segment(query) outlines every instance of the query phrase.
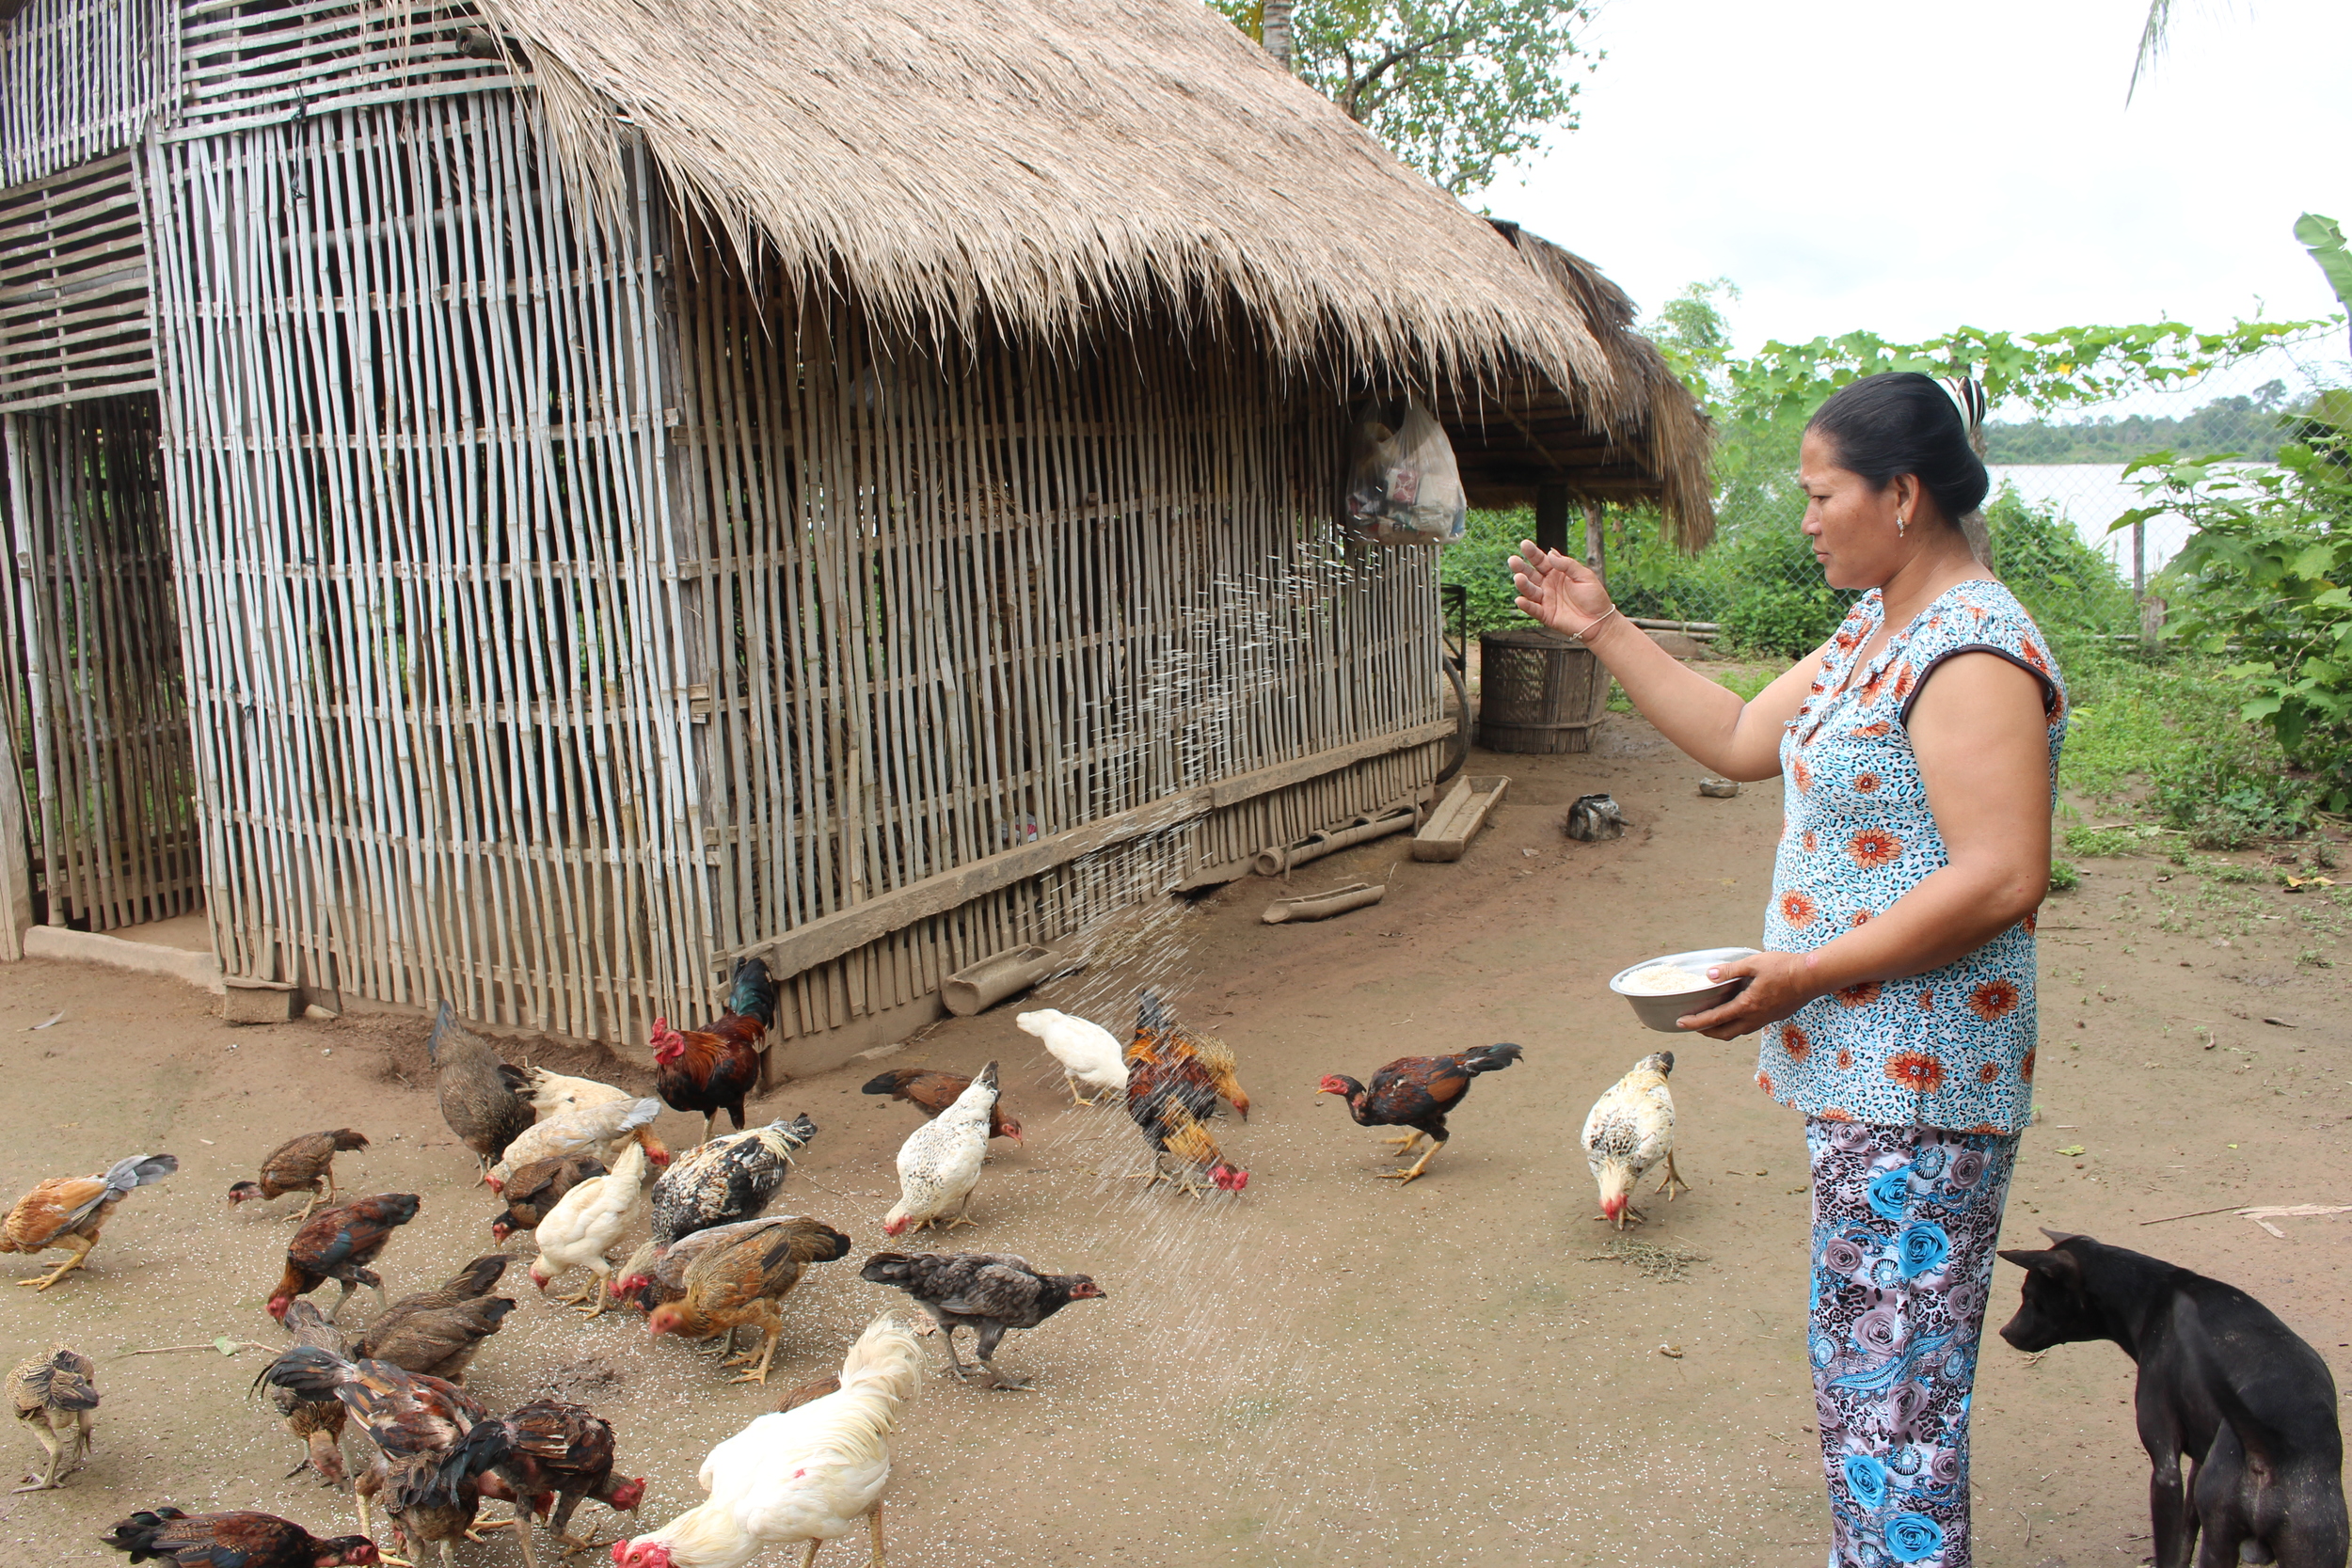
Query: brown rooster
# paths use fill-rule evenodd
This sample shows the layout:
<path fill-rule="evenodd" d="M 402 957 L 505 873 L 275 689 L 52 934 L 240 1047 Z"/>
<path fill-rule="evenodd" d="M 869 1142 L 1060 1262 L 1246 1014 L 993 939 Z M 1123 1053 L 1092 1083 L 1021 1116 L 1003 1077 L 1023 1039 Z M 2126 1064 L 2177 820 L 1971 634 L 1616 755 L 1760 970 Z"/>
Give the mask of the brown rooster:
<path fill-rule="evenodd" d="M 552 1507 L 548 1527 L 569 1554 L 593 1549 L 598 1543 L 568 1533 L 569 1517 L 583 1497 L 599 1501 L 618 1513 L 635 1513 L 643 1498 L 645 1478 L 614 1477 L 615 1446 L 612 1424 L 584 1406 L 543 1397 L 523 1405 L 504 1418 L 478 1422 L 443 1466 L 445 1473 L 462 1469 L 481 1476 L 482 1494 L 516 1500 L 516 1528 L 527 1532 L 531 1508 L 520 1499 Z"/>
<path fill-rule="evenodd" d="M 502 1243 L 516 1233 L 534 1230 L 542 1218 L 580 1181 L 609 1174 L 606 1166 L 592 1155 L 574 1153 L 532 1162 L 515 1170 L 497 1190 L 506 1201 L 506 1211 L 492 1220 L 490 1227 L 493 1240 Z"/>
<path fill-rule="evenodd" d="M 709 1140 L 718 1110 L 727 1110 L 738 1132 L 744 1128 L 743 1101 L 759 1081 L 762 1044 L 774 1021 L 777 992 L 764 961 L 745 958 L 737 966 L 725 1013 L 702 1031 L 673 1031 L 662 1018 L 655 1021 L 652 1040 L 657 1066 L 656 1093 L 674 1110 L 701 1113 L 705 1119 L 704 1141 Z"/>
<path fill-rule="evenodd" d="M 934 1118 L 955 1102 L 971 1085 L 971 1076 L 926 1069 L 905 1068 L 882 1072 L 864 1085 L 862 1092 L 868 1095 L 887 1095 L 897 1101 L 911 1103 L 922 1111 L 927 1119 Z M 1025 1135 L 1017 1117 L 1009 1114 L 1000 1099 L 992 1109 L 989 1138 L 1006 1137 L 1020 1143 Z"/>
<path fill-rule="evenodd" d="M 83 1266 L 114 1207 L 139 1186 L 155 1182 L 179 1169 L 175 1156 L 139 1154 L 119 1161 L 101 1176 L 79 1179 L 57 1178 L 44 1180 L 17 1201 L 0 1226 L 0 1253 L 36 1254 L 52 1247 L 69 1248 L 74 1255 L 46 1276 L 25 1277 L 16 1282 L 44 1291 L 68 1274 Z"/>
<path fill-rule="evenodd" d="M 394 1230 L 416 1217 L 421 1199 L 415 1194 L 380 1194 L 320 1211 L 299 1229 L 287 1249 L 285 1269 L 266 1306 L 272 1316 L 281 1321 L 294 1297 L 306 1295 L 331 1278 L 342 1284 L 342 1294 L 328 1320 L 334 1321 L 360 1284 L 374 1290 L 381 1307 L 386 1301 L 380 1278 L 368 1267 L 379 1255 Z"/>
<path fill-rule="evenodd" d="M 1146 990 L 1139 1000 L 1136 1029 L 1123 1054 L 1132 1076 L 1137 1063 L 1153 1066 L 1182 1081 L 1204 1086 L 1230 1104 L 1246 1122 L 1250 1101 L 1238 1082 L 1236 1057 L 1224 1041 L 1200 1034 L 1176 1022 L 1171 1009 L 1155 992 Z"/>
<path fill-rule="evenodd" d="M 765 1384 L 784 1324 L 776 1304 L 797 1285 L 807 1263 L 837 1260 L 847 1255 L 850 1240 L 842 1232 L 813 1219 L 787 1216 L 751 1224 L 740 1238 L 707 1249 L 686 1272 L 681 1299 L 655 1308 L 648 1320 L 649 1334 L 677 1333 L 696 1338 L 725 1331 L 731 1339 L 735 1328 L 750 1323 L 763 1330 L 764 1343 L 757 1356 L 744 1355 L 735 1364 L 757 1366 L 734 1381 Z"/>
<path fill-rule="evenodd" d="M 435 1067 L 439 1107 L 447 1124 L 462 1144 L 474 1152 L 485 1173 L 504 1155 L 507 1146 L 535 1119 L 532 1105 L 511 1087 L 500 1058 L 490 1044 L 462 1026 L 449 1004 L 442 1001 L 427 1042 L 429 1059 Z"/>
<path fill-rule="evenodd" d="M 256 1385 L 284 1389 L 306 1402 L 338 1398 L 359 1421 L 378 1451 L 368 1472 L 354 1481 L 362 1533 L 369 1533 L 369 1500 L 398 1481 L 392 1467 L 418 1461 L 428 1474 L 438 1466 L 476 1423 L 488 1418 L 488 1410 L 464 1389 L 434 1376 L 409 1373 L 382 1361 L 353 1362 L 322 1347 L 300 1346 L 286 1352 L 257 1376 Z M 469 1497 L 463 1516 L 471 1524 L 473 1497 Z"/>
<path fill-rule="evenodd" d="M 306 1459 L 286 1474 L 288 1479 L 310 1467 L 327 1484 L 341 1485 L 348 1477 L 339 1444 L 348 1418 L 343 1402 L 331 1395 L 319 1400 L 304 1400 L 286 1387 L 272 1387 L 272 1397 L 287 1432 L 307 1446 Z M 339 1358 L 347 1356 L 346 1338 L 328 1322 L 315 1302 L 305 1299 L 292 1302 L 281 1323 L 298 1346 L 321 1349 Z"/>
<path fill-rule="evenodd" d="M 377 1563 L 382 1560 L 375 1544 L 363 1535 L 316 1539 L 294 1522 L 250 1510 L 190 1515 L 173 1507 L 138 1512 L 117 1523 L 102 1542 L 128 1555 L 133 1564 L 148 1560 L 191 1568 L 329 1568 Z"/>
<path fill-rule="evenodd" d="M 322 1203 L 332 1203 L 336 1192 L 331 1164 L 336 1152 L 362 1150 L 370 1147 L 367 1137 L 351 1129 L 302 1134 L 279 1146 L 266 1157 L 260 1170 L 260 1181 L 239 1181 L 229 1190 L 228 1198 L 232 1207 L 246 1201 L 271 1201 L 295 1191 L 308 1191 L 310 1196 L 295 1221 L 307 1220 Z"/>
<path fill-rule="evenodd" d="M 1406 1155 L 1425 1136 L 1433 1141 L 1415 1164 L 1380 1176 L 1408 1183 L 1422 1175 L 1432 1157 L 1448 1141 L 1447 1115 L 1461 1102 L 1476 1075 L 1503 1069 L 1522 1057 L 1522 1048 L 1504 1042 L 1452 1055 L 1398 1058 L 1379 1070 L 1369 1086 L 1346 1075 L 1326 1075 L 1318 1091 L 1342 1097 L 1359 1126 L 1406 1127 L 1407 1133 L 1391 1140 Z"/>

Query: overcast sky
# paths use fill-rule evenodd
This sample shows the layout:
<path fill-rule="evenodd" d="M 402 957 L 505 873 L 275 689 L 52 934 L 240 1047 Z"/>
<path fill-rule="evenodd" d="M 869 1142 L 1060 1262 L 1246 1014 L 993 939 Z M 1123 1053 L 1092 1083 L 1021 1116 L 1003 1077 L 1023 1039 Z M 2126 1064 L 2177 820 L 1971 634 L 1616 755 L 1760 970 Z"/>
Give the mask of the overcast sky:
<path fill-rule="evenodd" d="M 2323 315 L 2334 302 L 2290 230 L 2306 209 L 2352 220 L 2352 3 L 2326 0 L 2182 0 L 2170 47 L 2127 108 L 2124 95 L 2146 0 L 1973 0 L 1959 6 L 1899 0 L 1606 0 L 1592 37 L 1610 55 L 1583 88 L 1581 130 L 1558 136 L 1549 154 L 1502 177 L 1482 200 L 1597 262 L 1649 310 L 1691 281 L 1728 275 L 1744 292 L 1731 317 L 1742 348 L 1866 327 L 1902 341 L 1965 325 L 2015 330 L 2174 317 L 2214 325 L 2264 307 L 2272 317 Z"/>

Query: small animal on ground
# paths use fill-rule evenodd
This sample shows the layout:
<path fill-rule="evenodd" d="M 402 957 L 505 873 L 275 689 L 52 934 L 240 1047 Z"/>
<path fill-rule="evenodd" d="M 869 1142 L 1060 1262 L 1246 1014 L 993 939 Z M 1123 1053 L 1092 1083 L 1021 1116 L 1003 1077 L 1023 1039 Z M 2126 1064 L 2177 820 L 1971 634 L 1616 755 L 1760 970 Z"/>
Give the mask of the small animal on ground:
<path fill-rule="evenodd" d="M 302 1226 L 287 1247 L 285 1269 L 266 1303 L 271 1316 L 282 1323 L 290 1303 L 334 1278 L 343 1291 L 328 1319 L 335 1322 L 359 1285 L 374 1291 L 380 1308 L 387 1305 L 381 1279 L 371 1268 L 396 1229 L 413 1220 L 421 1206 L 421 1196 L 413 1194 L 378 1194 L 320 1211 Z"/>
<path fill-rule="evenodd" d="M 1582 1139 L 1602 1212 L 1597 1218 L 1622 1229 L 1629 1220 L 1641 1224 L 1646 1217 L 1629 1205 L 1631 1196 L 1644 1178 L 1662 1162 L 1666 1173 L 1654 1191 L 1665 1193 L 1672 1203 L 1677 1186 L 1690 1191 L 1674 1165 L 1675 1111 L 1668 1080 L 1676 1062 L 1671 1051 L 1645 1055 L 1595 1103 L 1583 1127 Z"/>
<path fill-rule="evenodd" d="M 929 1314 L 945 1336 L 951 1370 L 961 1380 L 984 1370 L 993 1389 L 1023 1392 L 1031 1386 L 1028 1379 L 1005 1372 L 993 1364 L 994 1350 L 1009 1329 L 1033 1329 L 1073 1300 L 1103 1299 L 1105 1294 L 1089 1275 L 1043 1275 L 1017 1256 L 981 1254 L 904 1254 L 886 1252 L 873 1255 L 862 1268 L 861 1278 L 904 1291 Z M 967 1369 L 955 1350 L 954 1332 L 966 1326 L 976 1331 L 978 1367 Z"/>
<path fill-rule="evenodd" d="M 1019 1028 L 1038 1038 L 1062 1067 L 1074 1105 L 1090 1106 L 1105 1092 L 1124 1091 L 1127 1076 L 1121 1044 L 1110 1031 L 1088 1020 L 1049 1008 L 1019 1013 L 1014 1021 Z M 1082 1083 L 1098 1091 L 1094 1099 L 1084 1098 L 1078 1090 Z"/>
<path fill-rule="evenodd" d="M 1522 1047 L 1510 1043 L 1500 1043 L 1449 1055 L 1406 1057 L 1392 1061 L 1376 1073 L 1369 1086 L 1347 1075 L 1326 1075 L 1317 1092 L 1341 1096 L 1359 1126 L 1406 1127 L 1406 1134 L 1387 1140 L 1399 1148 L 1399 1158 L 1409 1155 L 1425 1135 L 1432 1143 L 1414 1164 L 1379 1175 L 1406 1184 L 1422 1175 L 1430 1160 L 1449 1141 L 1448 1116 L 1465 1098 L 1476 1075 L 1503 1069 L 1522 1058 Z"/>
<path fill-rule="evenodd" d="M 61 1487 L 63 1476 L 82 1467 L 91 1446 L 91 1412 L 100 1402 L 93 1364 L 86 1355 L 63 1346 L 54 1346 L 49 1352 L 28 1358 L 8 1376 L 8 1393 L 16 1414 L 48 1453 L 44 1474 L 26 1477 L 17 1493 Z"/>
<path fill-rule="evenodd" d="M 135 1513 L 116 1524 L 102 1543 L 127 1555 L 133 1564 L 151 1560 L 192 1568 L 321 1568 L 373 1564 L 382 1560 L 375 1544 L 364 1535 L 319 1539 L 292 1522 L 266 1513 L 246 1511 L 188 1514 L 176 1508 L 163 1507 Z"/>
<path fill-rule="evenodd" d="M 699 1030 L 674 1031 L 662 1018 L 655 1021 L 651 1041 L 657 1065 L 657 1090 L 661 1100 L 675 1110 L 701 1114 L 705 1119 L 703 1141 L 708 1142 L 718 1112 L 727 1111 L 738 1132 L 744 1129 L 744 1099 L 759 1085 L 764 1039 L 775 1018 L 777 991 L 765 962 L 749 957 L 738 963 L 726 1008 L 720 1018 Z"/>
<path fill-rule="evenodd" d="M 2150 1493 L 2156 1568 L 2200 1568 L 2275 1561 L 2281 1568 L 2344 1568 L 2351 1537 L 2342 1482 L 2343 1449 L 2335 1387 L 2326 1361 L 2267 1308 L 2239 1289 L 2158 1259 L 2082 1236 L 2044 1230 L 2054 1244 L 2045 1251 L 2003 1250 L 1998 1256 L 2026 1270 L 2021 1307 L 1999 1333 L 2012 1347 L 2030 1354 L 2069 1342 L 2111 1339 L 2138 1364 L 2135 1402 L 2138 1433 L 2153 1464 Z"/>
<path fill-rule="evenodd" d="M 68 1248 L 73 1255 L 48 1275 L 21 1278 L 16 1283 L 44 1291 L 84 1265 L 113 1209 L 137 1187 L 158 1181 L 179 1169 L 175 1156 L 136 1154 L 116 1163 L 103 1175 L 86 1178 L 53 1178 L 40 1183 L 17 1201 L 0 1226 L 0 1253 L 36 1254 L 52 1247 Z"/>
<path fill-rule="evenodd" d="M 929 1118 L 934 1118 L 952 1104 L 970 1085 L 972 1079 L 962 1074 L 919 1068 L 903 1068 L 884 1071 L 864 1085 L 862 1093 L 874 1096 L 888 1095 L 897 1101 L 915 1105 Z M 1019 1119 L 1007 1112 L 1000 1099 L 992 1110 L 989 1138 L 1006 1137 L 1020 1143 L 1025 1135 Z"/>
<path fill-rule="evenodd" d="M 307 1220 L 322 1203 L 332 1203 L 337 1193 L 331 1166 L 336 1152 L 363 1150 L 369 1147 L 369 1139 L 351 1128 L 303 1134 L 280 1145 L 263 1160 L 258 1180 L 236 1182 L 229 1191 L 228 1199 L 232 1207 L 246 1201 L 270 1201 L 295 1191 L 308 1191 L 310 1196 L 295 1218 L 296 1223 Z"/>
<path fill-rule="evenodd" d="M 988 1130 L 998 1092 L 998 1064 L 990 1061 L 977 1080 L 942 1114 L 914 1130 L 902 1146 L 897 1161 L 902 1194 L 884 1219 L 883 1232 L 894 1239 L 912 1226 L 927 1229 L 935 1221 L 949 1228 L 972 1222 L 966 1212 L 986 1155 Z"/>
<path fill-rule="evenodd" d="M 440 1003 L 427 1040 L 428 1058 L 435 1068 L 437 1101 L 445 1122 L 485 1171 L 503 1157 L 511 1142 L 533 1123 L 534 1110 L 512 1086 L 508 1069 L 490 1044 L 463 1026 L 446 999 Z"/>

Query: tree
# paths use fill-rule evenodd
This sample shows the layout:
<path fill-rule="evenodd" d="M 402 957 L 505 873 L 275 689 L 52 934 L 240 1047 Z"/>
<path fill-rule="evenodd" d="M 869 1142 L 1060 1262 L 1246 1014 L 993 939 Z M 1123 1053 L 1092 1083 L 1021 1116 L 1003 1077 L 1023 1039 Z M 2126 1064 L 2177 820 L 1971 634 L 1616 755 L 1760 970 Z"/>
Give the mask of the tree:
<path fill-rule="evenodd" d="M 1570 75 L 1571 62 L 1584 55 L 1578 36 L 1590 20 L 1590 5 L 1565 0 L 1298 0 L 1293 8 L 1293 65 L 1300 76 L 1434 182 L 1459 196 L 1489 185 L 1497 164 L 1535 150 L 1549 131 L 1574 129 L 1579 82 Z M 1263 0 L 1210 0 L 1253 40 L 1263 38 Z"/>

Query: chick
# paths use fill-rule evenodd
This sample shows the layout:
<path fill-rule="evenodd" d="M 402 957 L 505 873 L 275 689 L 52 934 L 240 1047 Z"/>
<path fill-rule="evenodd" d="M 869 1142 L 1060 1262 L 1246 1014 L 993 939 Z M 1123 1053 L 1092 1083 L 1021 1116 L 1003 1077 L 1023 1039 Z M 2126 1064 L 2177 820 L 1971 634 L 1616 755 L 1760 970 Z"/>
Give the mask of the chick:
<path fill-rule="evenodd" d="M 993 1061 L 948 1108 L 910 1134 L 897 1159 L 902 1196 L 884 1219 L 884 1233 L 895 1238 L 913 1226 L 926 1228 L 938 1220 L 947 1228 L 970 1222 L 965 1212 L 985 1159 L 990 1122 L 997 1099 L 998 1065 Z"/>
<path fill-rule="evenodd" d="M 60 1487 L 60 1472 L 80 1469 L 91 1446 L 91 1411 L 100 1402 L 93 1363 L 83 1354 L 60 1345 L 23 1362 L 8 1377 L 8 1391 L 18 1418 L 26 1423 L 49 1455 L 45 1474 L 26 1477 L 17 1493 Z"/>
<path fill-rule="evenodd" d="M 606 1255 L 630 1224 L 652 1171 L 644 1146 L 631 1142 L 616 1160 L 610 1175 L 581 1180 L 540 1221 L 536 1233 L 541 1253 L 529 1269 L 533 1283 L 543 1293 L 551 1279 L 576 1266 L 589 1267 L 596 1276 L 595 1306 L 586 1307 L 587 1292 L 565 1299 L 594 1318 L 609 1307 L 612 1270 Z"/>

